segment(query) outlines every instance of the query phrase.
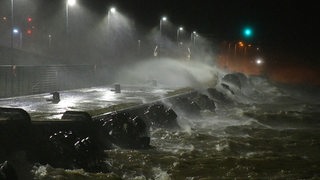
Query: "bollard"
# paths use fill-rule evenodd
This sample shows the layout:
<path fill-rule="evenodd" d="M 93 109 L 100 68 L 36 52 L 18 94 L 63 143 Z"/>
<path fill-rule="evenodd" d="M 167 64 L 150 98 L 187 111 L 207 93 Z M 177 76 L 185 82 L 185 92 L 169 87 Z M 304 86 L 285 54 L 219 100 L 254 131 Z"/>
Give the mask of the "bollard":
<path fill-rule="evenodd" d="M 50 93 L 53 95 L 52 101 L 53 103 L 57 103 L 60 102 L 60 96 L 59 92 L 54 92 Z"/>
<path fill-rule="evenodd" d="M 55 91 L 56 92 L 49 93 L 52 94 L 52 99 L 46 99 L 46 101 L 49 101 L 55 104 L 59 103 L 60 101 L 60 93 Z"/>
<path fill-rule="evenodd" d="M 115 93 L 121 93 L 121 89 L 120 84 L 115 84 Z"/>

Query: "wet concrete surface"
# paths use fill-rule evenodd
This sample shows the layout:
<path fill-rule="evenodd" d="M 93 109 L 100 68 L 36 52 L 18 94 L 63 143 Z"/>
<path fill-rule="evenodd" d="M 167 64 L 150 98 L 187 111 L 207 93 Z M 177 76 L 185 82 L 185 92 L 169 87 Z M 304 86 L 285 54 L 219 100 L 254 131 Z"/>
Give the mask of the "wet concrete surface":
<path fill-rule="evenodd" d="M 16 97 L 0 99 L 0 107 L 19 108 L 23 109 L 29 113 L 31 117 L 31 120 L 37 121 L 42 120 L 59 120 L 65 111 L 84 111 L 94 113 L 95 110 L 100 110 L 99 113 L 107 112 L 116 108 L 128 107 L 154 101 L 160 99 L 170 92 L 174 91 L 174 89 L 155 87 L 143 86 L 121 85 L 121 93 L 116 93 L 113 86 L 111 84 L 110 86 L 96 87 L 72 90 L 64 91 L 60 91 L 60 102 L 56 103 L 47 100 L 52 98 L 52 94 L 48 93 L 35 95 Z"/>

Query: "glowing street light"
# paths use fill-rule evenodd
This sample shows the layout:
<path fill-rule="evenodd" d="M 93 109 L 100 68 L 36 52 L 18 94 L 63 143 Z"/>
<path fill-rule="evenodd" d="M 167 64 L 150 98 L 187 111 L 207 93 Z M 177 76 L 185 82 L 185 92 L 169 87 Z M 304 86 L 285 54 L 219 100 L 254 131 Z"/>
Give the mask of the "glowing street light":
<path fill-rule="evenodd" d="M 13 32 L 14 26 L 14 0 L 11 0 L 11 43 L 10 41 L 11 47 L 11 64 L 14 65 L 13 54 L 13 42 L 14 30 Z"/>
<path fill-rule="evenodd" d="M 74 6 L 76 4 L 76 0 L 68 0 L 67 2 L 69 6 Z"/>
<path fill-rule="evenodd" d="M 263 64 L 263 60 L 259 58 L 257 59 L 255 60 L 257 61 L 255 61 L 257 65 L 259 65 Z"/>
<path fill-rule="evenodd" d="M 157 55 L 155 54 L 160 54 L 161 48 L 162 33 L 162 26 L 163 22 L 167 21 L 167 16 L 166 18 L 165 16 L 161 18 L 160 21 L 159 30 L 160 28 L 160 37 L 159 48 L 156 46 L 154 53 L 155 57 Z M 157 53 L 157 49 L 159 49 L 158 51 Z"/>
<path fill-rule="evenodd" d="M 52 35 L 50 33 L 48 36 L 48 48 L 50 49 L 51 48 L 52 40 Z"/>
<path fill-rule="evenodd" d="M 13 31 L 13 34 L 18 34 L 19 33 L 19 29 L 15 28 L 11 31 Z"/>
<path fill-rule="evenodd" d="M 197 35 L 196 31 L 193 31 L 191 34 L 190 40 L 192 44 L 193 42 L 194 47 L 195 45 L 196 37 L 198 37 L 198 33 Z"/>
<path fill-rule="evenodd" d="M 116 13 L 117 12 L 115 7 L 111 7 L 108 11 L 107 18 L 107 25 L 109 25 L 110 21 L 109 23 L 110 19 L 110 16 Z"/>
<path fill-rule="evenodd" d="M 18 33 L 19 35 L 19 39 L 20 37 L 19 42 L 19 47 L 22 48 L 22 33 L 18 28 L 14 28 L 12 31 L 12 33 L 17 35 Z"/>
<path fill-rule="evenodd" d="M 162 35 L 162 26 L 163 22 L 167 21 L 167 17 L 164 16 L 164 18 L 163 16 L 160 20 L 160 38 Z"/>
<path fill-rule="evenodd" d="M 177 42 L 179 46 L 179 39 L 180 31 L 183 31 L 183 27 L 179 27 L 177 30 Z"/>
<path fill-rule="evenodd" d="M 110 10 L 111 13 L 115 13 L 116 12 L 116 8 L 115 7 L 111 7 Z"/>
<path fill-rule="evenodd" d="M 67 0 L 66 5 L 66 31 L 67 35 L 69 32 L 69 5 L 71 7 L 75 5 L 76 4 L 76 0 Z"/>

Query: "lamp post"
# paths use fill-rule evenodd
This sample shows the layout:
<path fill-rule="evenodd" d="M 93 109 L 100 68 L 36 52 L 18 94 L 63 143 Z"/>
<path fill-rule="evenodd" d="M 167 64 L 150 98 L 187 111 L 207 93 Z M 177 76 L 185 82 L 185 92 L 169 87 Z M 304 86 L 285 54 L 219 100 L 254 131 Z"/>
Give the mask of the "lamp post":
<path fill-rule="evenodd" d="M 20 48 L 22 43 L 21 42 L 22 38 L 22 34 L 19 30 L 18 28 L 13 28 L 12 33 L 14 35 L 20 34 L 18 35 L 20 35 L 19 42 L 19 46 Z M 13 43 L 12 42 L 12 47 L 14 47 Z M 13 38 L 14 40 L 14 37 Z"/>
<path fill-rule="evenodd" d="M 162 25 L 164 21 L 167 21 L 167 17 L 162 17 L 160 20 L 160 39 L 162 35 Z"/>
<path fill-rule="evenodd" d="M 183 31 L 183 27 L 179 27 L 177 30 L 177 43 L 179 46 L 179 39 L 180 31 Z"/>
<path fill-rule="evenodd" d="M 190 40 L 192 44 L 193 42 L 193 46 L 195 46 L 195 39 L 197 35 L 196 31 L 193 31 L 191 34 Z"/>
<path fill-rule="evenodd" d="M 110 17 L 111 15 L 116 13 L 116 8 L 115 7 L 111 7 L 108 12 L 107 17 L 108 15 L 107 20 L 107 27 L 109 25 Z"/>
<path fill-rule="evenodd" d="M 11 29 L 10 27 L 11 31 L 11 40 L 10 44 L 11 48 L 11 54 L 10 52 L 11 58 L 10 56 L 11 60 L 11 64 L 13 65 L 14 64 L 13 53 L 13 45 L 14 29 L 14 0 L 11 0 Z"/>
<path fill-rule="evenodd" d="M 160 54 L 161 48 L 162 34 L 162 26 L 163 22 L 167 21 L 167 16 L 166 18 L 165 16 L 161 18 L 160 21 L 159 29 L 160 31 L 160 36 L 159 49 L 157 54 L 161 55 Z"/>
<path fill-rule="evenodd" d="M 76 0 L 67 0 L 66 3 L 66 38 L 65 45 L 66 49 L 65 47 L 66 52 L 65 52 L 68 59 L 70 55 L 69 47 L 70 49 L 70 47 L 69 43 L 70 44 L 69 40 L 70 42 L 69 31 L 69 6 L 71 7 L 75 5 L 76 4 Z"/>
<path fill-rule="evenodd" d="M 116 54 L 117 53 L 113 50 L 114 46 L 115 40 L 113 37 L 115 33 L 116 33 L 113 25 L 115 25 L 114 22 L 115 15 L 117 15 L 117 9 L 114 7 L 108 7 L 110 8 L 106 9 L 106 19 L 105 36 L 104 42 L 105 44 L 105 56 L 113 59 Z"/>
<path fill-rule="evenodd" d="M 69 6 L 74 6 L 76 4 L 76 0 L 67 0 L 66 5 L 66 32 L 68 35 L 69 31 Z"/>
<path fill-rule="evenodd" d="M 48 36 L 48 48 L 51 49 L 52 37 L 52 35 L 50 33 Z"/>
<path fill-rule="evenodd" d="M 23 41 L 23 34 L 21 30 L 19 33 L 19 39 L 20 37 L 19 42 L 19 48 L 22 49 Z"/>
<path fill-rule="evenodd" d="M 141 40 L 138 40 L 138 54 L 140 54 L 141 44 Z"/>

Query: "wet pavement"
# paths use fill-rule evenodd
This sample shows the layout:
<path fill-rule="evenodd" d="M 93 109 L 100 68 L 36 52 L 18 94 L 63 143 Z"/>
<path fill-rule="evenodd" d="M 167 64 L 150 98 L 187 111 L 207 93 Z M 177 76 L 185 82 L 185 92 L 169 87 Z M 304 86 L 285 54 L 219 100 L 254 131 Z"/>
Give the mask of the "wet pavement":
<path fill-rule="evenodd" d="M 65 111 L 85 111 L 92 115 L 92 116 L 105 113 L 112 111 L 130 107 L 133 106 L 158 100 L 164 97 L 169 93 L 174 91 L 174 89 L 160 87 L 128 85 L 121 85 L 121 93 L 115 93 L 113 84 L 109 86 L 96 87 L 63 91 L 59 91 L 60 95 L 60 102 L 54 103 L 47 100 L 52 98 L 52 94 L 48 93 L 35 95 L 16 97 L 0 99 L 0 107 L 18 108 L 22 108 L 30 114 L 32 120 L 59 120 Z"/>

